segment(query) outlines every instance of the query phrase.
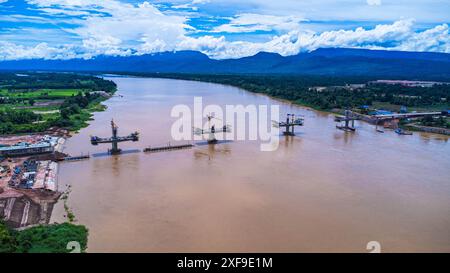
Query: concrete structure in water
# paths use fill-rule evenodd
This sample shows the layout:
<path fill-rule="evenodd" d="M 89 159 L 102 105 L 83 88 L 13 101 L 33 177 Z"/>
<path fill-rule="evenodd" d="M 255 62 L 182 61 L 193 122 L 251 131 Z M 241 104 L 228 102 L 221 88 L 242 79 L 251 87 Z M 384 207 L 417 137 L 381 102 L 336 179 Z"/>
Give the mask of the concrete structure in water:
<path fill-rule="evenodd" d="M 212 119 L 216 119 L 221 120 L 210 115 L 207 116 L 208 120 L 208 128 L 210 129 L 195 128 L 194 126 L 193 131 L 194 135 L 208 135 L 207 143 L 209 144 L 213 144 L 218 143 L 218 141 L 215 136 L 216 133 L 227 133 L 231 132 L 231 127 L 228 125 L 224 125 L 218 129 L 215 128 L 215 125 L 211 125 L 211 121 Z"/>
<path fill-rule="evenodd" d="M 289 136 L 294 136 L 295 134 L 294 130 L 295 126 L 303 126 L 304 122 L 304 120 L 303 118 L 295 117 L 295 114 L 287 114 L 286 122 L 281 122 L 273 121 L 273 125 L 276 127 L 285 127 L 285 131 L 283 133 L 284 135 Z"/>
<path fill-rule="evenodd" d="M 336 128 L 346 131 L 353 132 L 356 130 L 354 126 L 354 121 L 359 118 L 353 115 L 353 112 L 349 110 L 345 110 L 345 116 L 336 116 L 335 118 L 335 122 L 344 122 L 344 125 L 336 125 Z M 351 121 L 351 125 L 350 127 L 350 123 Z"/>
<path fill-rule="evenodd" d="M 111 120 L 112 136 L 113 137 L 105 138 L 101 138 L 97 136 L 91 136 L 91 144 L 93 145 L 97 145 L 103 143 L 111 143 L 112 147 L 108 152 L 111 154 L 120 154 L 121 150 L 117 147 L 119 142 L 132 141 L 134 142 L 139 140 L 139 133 L 135 132 L 127 136 L 123 137 L 117 136 L 118 130 L 118 126 L 113 122 L 115 121 Z"/>

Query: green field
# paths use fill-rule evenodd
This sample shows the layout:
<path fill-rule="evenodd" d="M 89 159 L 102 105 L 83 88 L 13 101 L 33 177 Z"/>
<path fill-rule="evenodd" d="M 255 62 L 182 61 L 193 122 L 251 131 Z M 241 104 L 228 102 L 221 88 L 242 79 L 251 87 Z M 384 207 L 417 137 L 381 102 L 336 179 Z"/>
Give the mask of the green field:
<path fill-rule="evenodd" d="M 50 102 L 58 100 L 63 100 L 70 97 L 74 96 L 85 91 L 82 89 L 42 89 L 30 91 L 23 91 L 19 92 L 15 91 L 10 91 L 3 89 L 0 92 L 0 97 L 7 97 L 13 100 L 13 103 L 0 104 L 0 110 L 10 109 L 21 110 L 28 110 L 40 112 L 54 111 L 59 109 L 59 105 L 47 105 L 43 106 L 42 103 Z M 30 99 L 32 101 L 30 104 Z"/>
<path fill-rule="evenodd" d="M 41 89 L 28 91 L 20 90 L 14 91 L 16 90 L 10 91 L 3 89 L 1 90 L 0 91 L 0 96 L 7 96 L 13 98 L 22 98 L 26 99 L 33 98 L 59 97 L 63 98 L 72 96 L 84 91 L 86 90 L 78 89 Z"/>
<path fill-rule="evenodd" d="M 115 84 L 111 81 L 104 80 L 93 76 L 85 76 L 73 74 L 46 74 L 40 73 L 32 74 L 28 77 L 16 77 L 15 74 L 0 73 L 0 134 L 6 134 L 40 132 L 52 127 L 61 127 L 76 131 L 86 126 L 92 115 L 92 112 L 104 110 L 104 106 L 100 103 L 106 99 L 98 94 L 90 94 L 91 91 L 104 90 L 112 94 L 115 92 Z M 71 88 L 73 85 L 80 88 Z"/>

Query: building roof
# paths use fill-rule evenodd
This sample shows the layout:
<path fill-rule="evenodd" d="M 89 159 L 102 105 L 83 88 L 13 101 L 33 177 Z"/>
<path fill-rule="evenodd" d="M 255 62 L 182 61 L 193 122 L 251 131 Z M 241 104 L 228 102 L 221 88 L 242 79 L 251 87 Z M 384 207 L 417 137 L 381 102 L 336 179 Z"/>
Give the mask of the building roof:
<path fill-rule="evenodd" d="M 24 149 L 35 148 L 45 148 L 50 147 L 52 146 L 50 142 L 41 142 L 39 143 L 33 144 L 21 143 L 18 145 L 14 145 L 10 146 L 0 147 L 0 151 L 11 151 Z"/>

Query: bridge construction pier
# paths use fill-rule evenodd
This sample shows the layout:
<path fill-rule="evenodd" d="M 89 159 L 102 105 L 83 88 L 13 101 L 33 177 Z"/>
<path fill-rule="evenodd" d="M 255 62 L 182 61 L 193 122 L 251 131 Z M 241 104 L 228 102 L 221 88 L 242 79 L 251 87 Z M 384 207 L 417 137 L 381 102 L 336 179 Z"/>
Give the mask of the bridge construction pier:
<path fill-rule="evenodd" d="M 218 141 L 215 136 L 216 133 L 227 133 L 231 132 L 231 127 L 228 125 L 224 125 L 216 130 L 215 125 L 211 125 L 211 121 L 212 119 L 216 119 L 221 120 L 211 115 L 207 115 L 208 121 L 208 129 L 197 128 L 193 127 L 193 133 L 196 135 L 208 135 L 207 143 L 210 144 L 214 144 L 218 143 Z"/>
<path fill-rule="evenodd" d="M 134 142 L 139 140 L 139 133 L 135 132 L 127 136 L 123 137 L 118 136 L 118 126 L 113 122 L 115 121 L 111 120 L 112 136 L 108 138 L 101 138 L 97 136 L 91 136 L 91 143 L 92 145 L 96 145 L 104 143 L 111 143 L 112 147 L 111 149 L 108 149 L 108 153 L 113 154 L 119 154 L 121 153 L 121 149 L 119 149 L 118 144 L 119 142 L 132 141 Z"/>
<path fill-rule="evenodd" d="M 354 126 L 354 121 L 358 118 L 353 116 L 351 111 L 349 110 L 345 110 L 344 116 L 336 116 L 335 118 L 335 122 L 344 122 L 344 125 L 336 125 L 336 129 L 337 128 L 341 130 L 353 132 L 356 130 Z M 351 122 L 351 127 L 350 125 Z"/>
<path fill-rule="evenodd" d="M 287 114 L 286 121 L 287 122 L 282 122 L 272 121 L 274 126 L 280 128 L 278 127 L 283 127 L 285 128 L 285 132 L 284 130 L 283 135 L 290 136 L 295 136 L 295 134 L 294 130 L 295 126 L 303 126 L 304 124 L 304 119 L 300 117 L 295 118 L 295 114 Z"/>

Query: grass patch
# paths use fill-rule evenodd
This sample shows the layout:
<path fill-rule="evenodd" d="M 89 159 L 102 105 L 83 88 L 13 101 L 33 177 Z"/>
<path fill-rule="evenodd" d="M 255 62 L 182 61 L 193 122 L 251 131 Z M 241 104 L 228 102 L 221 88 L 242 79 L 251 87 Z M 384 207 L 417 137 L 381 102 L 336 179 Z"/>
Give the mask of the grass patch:
<path fill-rule="evenodd" d="M 25 90 L 18 90 L 16 91 L 12 90 L 10 91 L 2 90 L 2 96 L 8 96 L 12 98 L 20 98 L 24 99 L 37 98 L 43 98 L 47 97 L 54 98 L 63 98 L 72 96 L 78 94 L 79 92 L 83 92 L 86 90 L 80 89 L 40 89 L 38 90 L 33 90 L 29 91 Z"/>

